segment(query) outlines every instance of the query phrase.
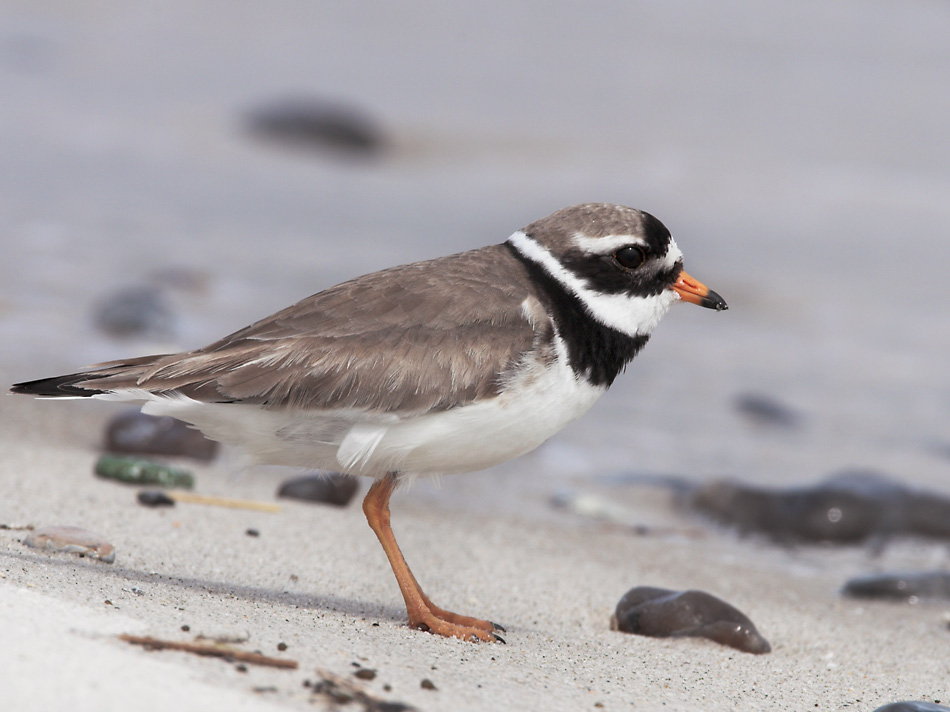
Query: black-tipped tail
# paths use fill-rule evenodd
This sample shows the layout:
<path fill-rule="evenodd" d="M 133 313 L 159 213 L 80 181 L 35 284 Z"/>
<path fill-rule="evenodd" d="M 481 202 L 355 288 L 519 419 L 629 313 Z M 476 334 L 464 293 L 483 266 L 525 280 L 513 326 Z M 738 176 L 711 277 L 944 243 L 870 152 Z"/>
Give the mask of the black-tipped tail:
<path fill-rule="evenodd" d="M 46 397 L 89 397 L 107 392 L 103 390 L 98 390 L 87 385 L 79 386 L 75 384 L 86 384 L 101 377 L 91 373 L 77 373 L 67 375 L 48 378 L 14 384 L 10 389 L 11 393 L 25 394 Z"/>

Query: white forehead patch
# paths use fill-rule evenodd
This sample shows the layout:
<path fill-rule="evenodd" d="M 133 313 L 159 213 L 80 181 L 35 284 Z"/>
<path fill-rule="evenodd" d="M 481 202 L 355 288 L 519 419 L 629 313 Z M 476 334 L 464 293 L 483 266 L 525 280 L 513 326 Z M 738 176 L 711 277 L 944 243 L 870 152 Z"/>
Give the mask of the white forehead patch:
<path fill-rule="evenodd" d="M 650 334 L 664 314 L 678 298 L 678 294 L 670 289 L 664 289 L 660 294 L 648 297 L 632 296 L 624 294 L 608 294 L 591 289 L 586 283 L 564 267 L 548 250 L 521 231 L 517 231 L 507 240 L 521 255 L 540 266 L 566 289 L 580 299 L 592 316 L 603 324 L 630 336 Z M 671 251 L 679 252 L 671 241 Z"/>

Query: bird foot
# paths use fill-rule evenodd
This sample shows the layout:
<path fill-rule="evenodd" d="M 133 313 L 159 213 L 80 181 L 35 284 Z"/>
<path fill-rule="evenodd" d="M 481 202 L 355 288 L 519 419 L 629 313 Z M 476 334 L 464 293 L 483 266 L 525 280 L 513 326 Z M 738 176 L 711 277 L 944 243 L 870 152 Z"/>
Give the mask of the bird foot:
<path fill-rule="evenodd" d="M 463 616 L 438 609 L 438 613 L 426 609 L 411 617 L 409 623 L 410 627 L 446 637 L 452 637 L 473 642 L 499 642 L 505 645 L 506 641 L 496 631 L 505 632 L 504 628 L 489 621 Z"/>

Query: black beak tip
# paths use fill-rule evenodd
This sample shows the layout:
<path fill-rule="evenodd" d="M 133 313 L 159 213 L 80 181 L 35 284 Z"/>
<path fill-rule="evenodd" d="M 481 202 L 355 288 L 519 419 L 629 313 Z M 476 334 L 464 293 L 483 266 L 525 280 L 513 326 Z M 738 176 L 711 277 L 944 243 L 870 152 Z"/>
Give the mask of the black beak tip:
<path fill-rule="evenodd" d="M 711 290 L 703 299 L 700 305 L 706 308 L 714 309 L 717 311 L 723 311 L 728 309 L 728 306 L 722 297 L 717 293 Z"/>

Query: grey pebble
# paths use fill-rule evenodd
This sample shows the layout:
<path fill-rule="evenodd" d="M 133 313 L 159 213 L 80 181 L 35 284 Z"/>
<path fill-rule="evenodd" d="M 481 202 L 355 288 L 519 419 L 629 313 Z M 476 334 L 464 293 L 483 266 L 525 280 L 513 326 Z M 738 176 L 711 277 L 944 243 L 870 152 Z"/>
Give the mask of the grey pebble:
<path fill-rule="evenodd" d="M 801 423 L 802 419 L 798 413 L 770 396 L 754 393 L 745 393 L 737 396 L 735 400 L 735 406 L 739 414 L 755 425 L 789 429 L 798 427 Z"/>
<path fill-rule="evenodd" d="M 291 98 L 270 103 L 252 111 L 247 115 L 246 124 L 252 135 L 268 140 L 280 142 L 290 147 L 320 151 L 341 157 L 366 159 L 377 156 L 385 149 L 386 141 L 377 123 L 365 112 L 355 107 L 331 101 L 314 98 Z"/>
<path fill-rule="evenodd" d="M 892 479 L 875 472 L 860 470 L 842 472 L 815 486 L 774 490 L 764 489 L 733 481 L 721 480 L 697 487 L 681 496 L 681 500 L 687 507 L 744 533 L 750 532 L 761 533 L 781 543 L 826 541 L 830 542 L 853 543 L 900 534 L 950 539 L 950 499 L 935 493 L 910 489 Z"/>
<path fill-rule="evenodd" d="M 23 544 L 30 547 L 40 549 L 47 549 L 58 552 L 72 553 L 97 559 L 106 563 L 113 563 L 115 559 L 115 547 L 99 535 L 87 530 L 78 527 L 66 525 L 57 525 L 40 528 L 33 531 L 23 540 Z"/>
<path fill-rule="evenodd" d="M 175 506 L 175 501 L 164 492 L 157 490 L 142 490 L 137 495 L 137 501 L 144 506 L 152 507 L 171 506 Z"/>
<path fill-rule="evenodd" d="M 705 592 L 696 590 L 678 591 L 645 586 L 632 588 L 620 599 L 611 622 L 611 629 L 623 632 L 655 637 L 703 637 L 745 652 L 763 654 L 772 651 L 768 641 L 760 635 L 752 622 L 741 612 L 729 604 Z"/>
<path fill-rule="evenodd" d="M 172 417 L 147 415 L 136 409 L 119 413 L 109 423 L 106 430 L 104 447 L 108 452 L 138 454 L 150 454 L 186 457 L 202 461 L 210 461 L 216 456 L 219 447 L 218 443 L 205 437 L 201 432 Z"/>
<path fill-rule="evenodd" d="M 154 286 L 142 285 L 121 288 L 103 298 L 94 308 L 94 322 L 100 330 L 112 336 L 124 338 L 132 337 L 162 339 L 168 338 L 174 334 L 175 319 L 173 311 L 162 291 Z"/>
<path fill-rule="evenodd" d="M 934 571 L 930 572 L 876 574 L 853 578 L 846 583 L 842 590 L 843 595 L 855 598 L 896 600 L 939 599 L 950 599 L 950 572 Z"/>
<path fill-rule="evenodd" d="M 282 483 L 278 491 L 278 497 L 343 506 L 349 503 L 360 487 L 357 478 L 335 473 L 321 473 L 291 479 Z"/>
<path fill-rule="evenodd" d="M 920 701 L 902 701 L 900 702 L 890 703 L 877 708 L 874 712 L 950 712 L 950 708 L 943 705 Z"/>

